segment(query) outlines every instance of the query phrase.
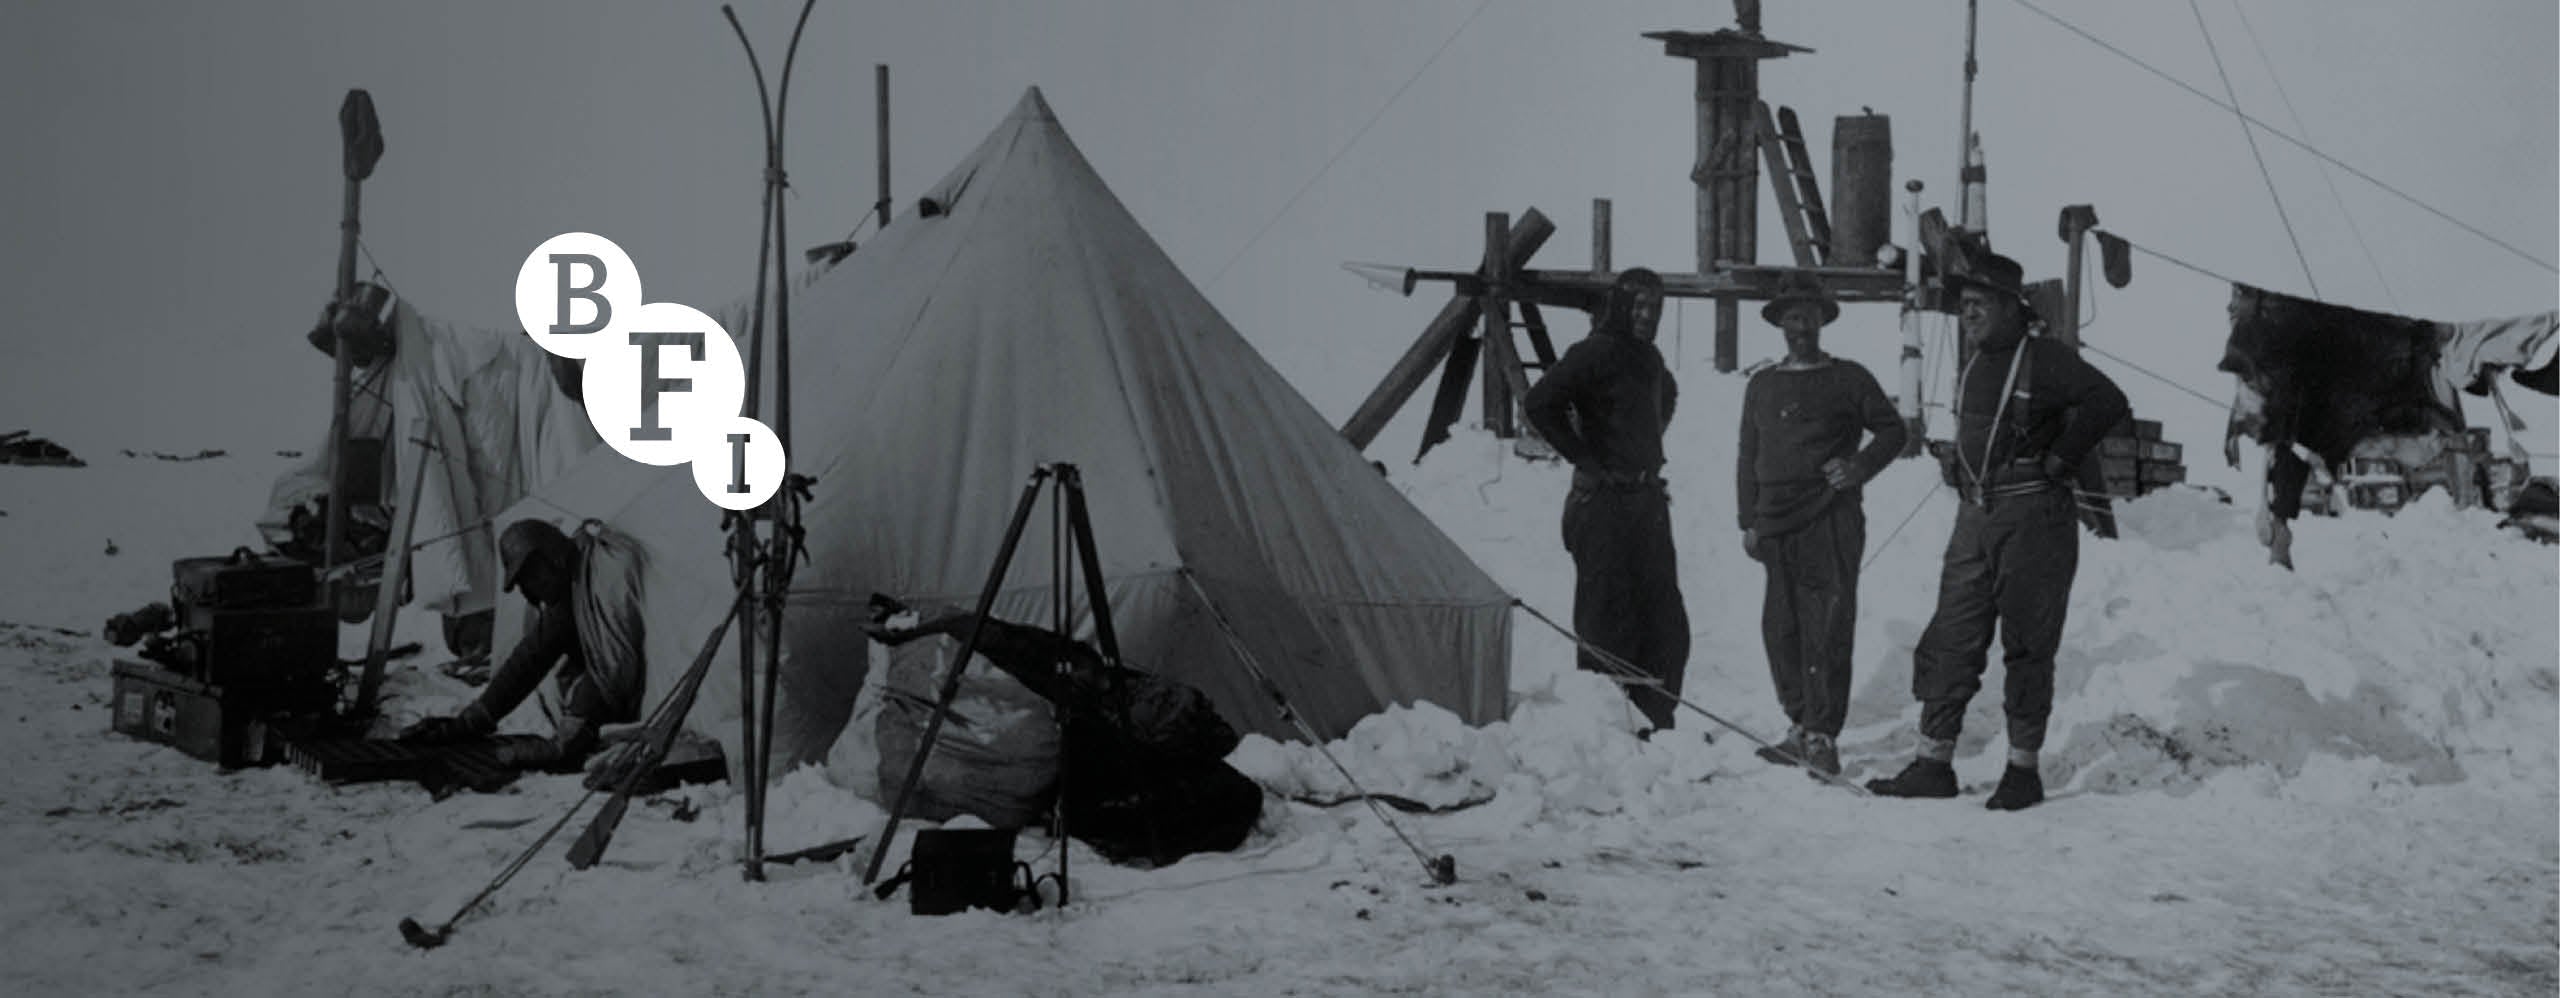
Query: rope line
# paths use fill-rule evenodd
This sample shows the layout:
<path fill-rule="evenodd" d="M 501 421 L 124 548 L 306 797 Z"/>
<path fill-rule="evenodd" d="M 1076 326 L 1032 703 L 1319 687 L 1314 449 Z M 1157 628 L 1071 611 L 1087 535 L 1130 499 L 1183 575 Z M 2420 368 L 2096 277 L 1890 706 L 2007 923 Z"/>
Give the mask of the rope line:
<path fill-rule="evenodd" d="M 2230 106 L 2239 119 L 2245 138 L 2283 226 L 2314 297 L 2320 295 L 2314 275 L 2271 173 L 2266 164 L 2247 115 L 2240 111 L 2236 92 L 2201 12 L 2200 0 L 2190 0 L 2190 5 L 2230 102 Z"/>
<path fill-rule="evenodd" d="M 2191 85 L 2027 0 L 2011 1 L 2211 104 L 2239 115 L 2243 120 L 2433 215 L 2518 257 L 2555 274 L 2560 274 L 2560 266 L 2535 256 L 2479 228 L 2461 220 L 2293 136 L 2256 119 Z"/>
<path fill-rule="evenodd" d="M 1932 488 L 1925 493 L 1921 499 L 1892 531 L 1888 533 L 1884 539 L 1876 545 L 1876 549 L 1861 566 L 1862 572 L 1880 559 L 1886 547 L 1915 519 L 1917 514 L 1937 495 L 1940 489 Z"/>
<path fill-rule="evenodd" d="M 395 297 L 402 297 L 386 272 L 374 257 L 367 242 L 360 237 L 356 243 L 372 272 L 372 279 Z"/>
<path fill-rule="evenodd" d="M 2229 411 L 2229 405 L 2206 394 L 2141 366 L 2103 349 L 2083 342 L 2081 348 L 2108 358 L 2137 372 L 2143 374 L 2195 397 L 2218 409 Z"/>
<path fill-rule="evenodd" d="M 2096 232 L 2122 240 L 2132 249 L 2159 260 L 2229 284 L 2248 284 L 2210 269 L 2135 242 L 2112 230 L 2092 229 Z"/>
<path fill-rule="evenodd" d="M 1515 596 L 1510 603 L 1545 624 L 1589 654 L 1624 685 L 1640 685 L 1655 688 L 1674 701 L 1758 745 L 1794 758 L 1795 754 L 1768 741 L 1748 730 L 1684 698 L 1671 695 L 1667 689 L 1662 689 L 1660 680 L 1609 651 L 1591 643 Z M 1806 772 L 1820 780 L 1845 788 L 1862 797 L 1872 796 L 1872 792 L 1838 775 L 1824 773 L 1806 765 Z"/>
<path fill-rule="evenodd" d="M 2356 222 L 2334 180 L 2334 175 L 2326 163 L 2321 163 L 2320 174 L 2341 217 L 2350 229 L 2387 300 L 2397 309 L 2399 304 L 2360 227 Z M 2249 39 L 2278 94 L 2296 130 L 2308 137 L 2309 130 L 2276 73 L 2273 65 L 2240 0 L 2233 0 L 2232 5 Z"/>
<path fill-rule="evenodd" d="M 1297 202 L 1371 129 L 1406 91 L 1419 80 L 1489 4 L 1491 0 L 1481 0 L 1476 7 L 1423 63 L 1412 75 L 1405 80 L 1352 136 L 1241 246 L 1227 260 L 1210 278 L 1206 285 L 1213 286 L 1294 207 Z"/>

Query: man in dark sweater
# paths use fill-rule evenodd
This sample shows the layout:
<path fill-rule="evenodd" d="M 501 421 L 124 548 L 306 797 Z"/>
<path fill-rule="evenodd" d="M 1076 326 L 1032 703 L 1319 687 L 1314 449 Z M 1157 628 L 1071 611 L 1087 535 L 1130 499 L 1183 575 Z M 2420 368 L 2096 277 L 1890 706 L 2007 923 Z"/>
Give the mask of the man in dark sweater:
<path fill-rule="evenodd" d="M 1998 810 L 2020 810 L 2044 799 L 2037 763 L 2052 700 L 2054 663 L 2077 562 L 2078 528 L 2072 481 L 2089 450 L 2129 413 L 2125 396 L 2114 383 L 2061 344 L 2030 338 L 2019 264 L 1994 254 L 1972 273 L 1948 278 L 1961 295 L 1960 325 L 1972 354 L 1959 375 L 1950 476 L 1964 496 L 1944 556 L 1937 610 L 1915 648 L 1913 692 L 1922 705 L 1919 756 L 1896 776 L 1867 784 L 1882 796 L 1947 798 L 1958 793 L 1951 763 L 1966 706 L 1979 690 L 1995 622 L 2004 647 L 2008 766 L 1986 806 Z"/>
<path fill-rule="evenodd" d="M 1664 462 L 1662 437 L 1674 411 L 1678 387 L 1653 342 L 1661 312 L 1662 282 L 1655 272 L 1638 267 L 1620 274 L 1591 333 L 1567 351 L 1522 400 L 1527 419 L 1545 441 L 1576 469 L 1562 516 L 1562 538 L 1576 568 L 1575 627 L 1581 638 L 1652 677 L 1636 683 L 1586 650 L 1578 653 L 1579 668 L 1620 679 L 1631 701 L 1657 731 L 1672 728 L 1691 638 L 1669 523 L 1667 489 L 1658 472 Z"/>
<path fill-rule="evenodd" d="M 1779 745 L 1758 752 L 1763 759 L 1837 775 L 1840 769 L 1835 741 L 1842 727 L 1851 689 L 1854 620 L 1864 534 L 1860 487 L 1902 451 L 1908 433 L 1873 374 L 1857 363 L 1828 356 L 1820 348 L 1820 329 L 1839 316 L 1839 306 L 1815 283 L 1789 285 L 1763 309 L 1763 317 L 1783 330 L 1788 351 L 1783 361 L 1751 378 L 1744 399 L 1737 459 L 1737 507 L 1745 552 L 1767 568 L 1761 629 L 1775 689 L 1791 727 Z"/>

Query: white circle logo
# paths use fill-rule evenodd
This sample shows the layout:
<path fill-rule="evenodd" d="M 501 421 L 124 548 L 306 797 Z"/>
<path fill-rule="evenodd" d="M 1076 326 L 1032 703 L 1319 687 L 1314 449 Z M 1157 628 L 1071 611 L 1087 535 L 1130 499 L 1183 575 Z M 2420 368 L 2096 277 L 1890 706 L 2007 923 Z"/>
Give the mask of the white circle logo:
<path fill-rule="evenodd" d="M 759 507 L 779 490 L 788 460 L 773 430 L 741 414 L 746 372 L 734 340 L 713 318 L 687 305 L 642 300 L 640 276 L 626 254 L 607 237 L 583 232 L 558 235 L 538 246 L 520 268 L 516 286 L 517 315 L 528 335 L 551 354 L 585 361 L 582 383 L 586 411 L 601 438 L 626 458 L 656 466 L 691 464 L 698 488 L 715 504 L 734 511 Z"/>

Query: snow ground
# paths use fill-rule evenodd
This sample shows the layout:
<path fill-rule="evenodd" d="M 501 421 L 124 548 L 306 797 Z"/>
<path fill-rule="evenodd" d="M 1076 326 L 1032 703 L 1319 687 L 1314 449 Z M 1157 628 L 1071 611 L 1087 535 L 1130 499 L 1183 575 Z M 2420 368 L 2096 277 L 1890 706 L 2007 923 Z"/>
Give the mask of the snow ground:
<path fill-rule="evenodd" d="M 603 866 L 573 873 L 559 857 L 583 815 L 435 952 L 408 949 L 392 929 L 402 916 L 441 921 L 583 795 L 573 778 L 527 778 L 503 793 L 434 800 L 412 785 L 325 787 L 288 768 L 232 773 L 107 732 L 109 647 L 91 636 L 106 616 L 162 597 L 169 559 L 255 542 L 247 521 L 283 460 L 258 456 L 178 464 L 108 458 L 81 469 L 0 467 L 1 748 L 16 759 L 0 800 L 0 977 L 14 994 L 1991 994 L 2553 994 L 2560 974 L 2560 558 L 2433 499 L 2400 514 L 2303 523 L 2292 575 L 2265 567 L 2245 511 L 2167 494 L 2125 510 L 2127 540 L 2084 542 L 2044 773 L 2055 800 L 2019 815 L 1979 807 L 2001 758 L 1996 675 L 1975 707 L 1957 763 L 1968 792 L 1954 802 L 1869 801 L 1756 762 L 1742 737 L 1634 739 L 1614 690 L 1570 670 L 1569 645 L 1531 617 L 1517 618 L 1513 719 L 1475 730 L 1430 707 L 1373 716 L 1332 747 L 1368 788 L 1442 804 L 1492 795 L 1478 808 L 1395 820 L 1427 853 L 1455 856 L 1460 883 L 1430 887 L 1415 856 L 1364 808 L 1277 804 L 1244 849 L 1150 872 L 1113 868 L 1079 847 L 1070 855 L 1077 902 L 1064 912 L 915 918 L 856 883 L 866 851 L 741 882 L 739 802 L 723 787 L 694 788 L 635 805 Z M 1693 630 L 1690 699 L 1763 736 L 1781 729 L 1757 640 L 1759 570 L 1735 551 L 1729 477 L 1734 393 L 1690 369 L 1671 476 Z M 1909 648 L 1927 619 L 1952 505 L 1924 462 L 1901 462 L 1870 486 L 1855 709 L 1843 747 L 1854 776 L 1898 768 L 1910 744 Z M 1394 466 L 1394 479 L 1517 596 L 1562 621 L 1571 603 L 1554 521 L 1564 476 L 1465 431 L 1422 466 Z M 775 790 L 768 840 L 777 851 L 876 830 L 879 809 L 804 771 Z M 401 630 L 431 650 L 392 674 L 390 710 L 400 717 L 449 708 L 465 691 L 429 669 L 438 640 L 413 614 Z M 1329 764 L 1308 749 L 1254 740 L 1235 761 L 1278 790 L 1340 790 Z M 1020 855 L 1051 870 L 1045 837 L 1026 833 Z"/>

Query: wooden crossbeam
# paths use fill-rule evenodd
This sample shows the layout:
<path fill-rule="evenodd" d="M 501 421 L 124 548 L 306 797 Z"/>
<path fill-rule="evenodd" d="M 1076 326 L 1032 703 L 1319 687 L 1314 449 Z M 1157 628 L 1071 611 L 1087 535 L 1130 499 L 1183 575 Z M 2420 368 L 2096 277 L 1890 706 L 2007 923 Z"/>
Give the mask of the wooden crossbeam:
<path fill-rule="evenodd" d="M 1365 449 L 1451 350 L 1452 344 L 1477 322 L 1479 309 L 1476 299 L 1460 294 L 1443 307 L 1421 335 L 1347 421 L 1341 431 L 1356 448 Z M 1555 233 L 1554 223 L 1532 206 L 1510 228 L 1506 257 L 1516 265 L 1526 262 Z"/>

